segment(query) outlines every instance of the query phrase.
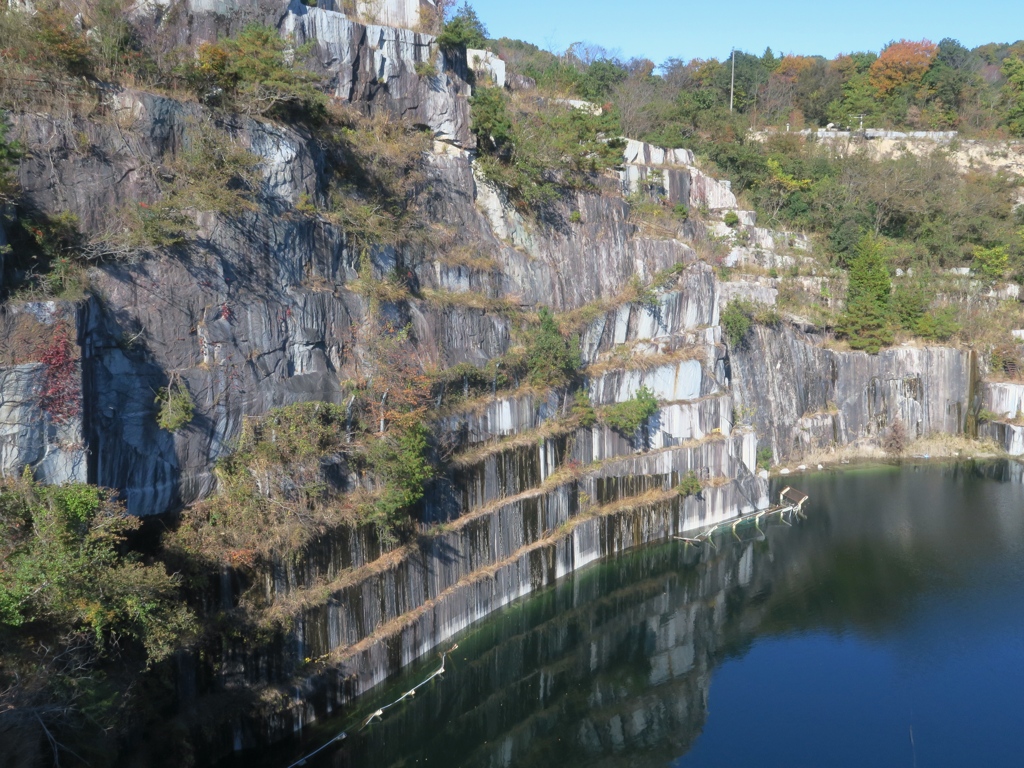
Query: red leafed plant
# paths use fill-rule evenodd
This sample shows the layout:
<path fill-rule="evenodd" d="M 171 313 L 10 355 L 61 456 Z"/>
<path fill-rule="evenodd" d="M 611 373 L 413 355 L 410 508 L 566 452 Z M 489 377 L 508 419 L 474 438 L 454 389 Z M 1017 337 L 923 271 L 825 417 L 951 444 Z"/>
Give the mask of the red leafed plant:
<path fill-rule="evenodd" d="M 57 424 L 63 423 L 78 416 L 81 408 L 81 391 L 75 346 L 71 339 L 68 327 L 63 323 L 58 323 L 49 342 L 41 348 L 38 359 L 45 366 L 42 387 L 39 398 L 40 408 Z"/>

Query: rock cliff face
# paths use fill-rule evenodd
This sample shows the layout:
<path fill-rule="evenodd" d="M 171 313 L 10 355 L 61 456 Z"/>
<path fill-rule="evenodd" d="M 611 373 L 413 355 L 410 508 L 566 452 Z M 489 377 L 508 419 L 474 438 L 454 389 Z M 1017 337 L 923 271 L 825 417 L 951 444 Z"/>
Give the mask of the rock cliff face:
<path fill-rule="evenodd" d="M 994 418 L 979 425 L 979 434 L 991 438 L 1011 456 L 1024 455 L 1024 426 L 1020 422 L 1021 414 L 1024 409 L 1024 384 L 1016 382 L 987 382 L 982 385 L 981 392 L 983 408 L 989 411 Z"/>
<path fill-rule="evenodd" d="M 877 439 L 896 419 L 902 421 L 911 440 L 935 433 L 960 434 L 966 430 L 968 416 L 977 410 L 972 387 L 974 374 L 972 352 L 938 347 L 896 347 L 872 356 L 862 352 L 838 352 L 821 347 L 811 336 L 789 327 L 771 328 L 757 325 L 729 357 L 737 406 L 744 418 L 751 420 L 778 459 L 873 438 Z"/>
<path fill-rule="evenodd" d="M 415 23 L 389 22 L 382 18 L 380 23 L 393 26 L 366 25 L 351 20 L 340 12 L 305 5 L 298 0 L 293 0 L 281 25 L 282 30 L 292 34 L 298 44 L 316 43 L 316 61 L 334 93 L 341 100 L 365 105 L 372 111 L 382 109 L 429 128 L 436 138 L 462 146 L 472 146 L 467 98 L 468 94 L 466 60 L 435 46 L 432 36 L 412 32 Z M 404 4 L 393 0 L 384 4 L 384 16 L 401 15 L 401 11 L 392 7 Z M 419 75 L 416 64 L 426 65 L 434 74 Z"/>
<path fill-rule="evenodd" d="M 399 325 L 408 325 L 422 363 L 482 365 L 510 349 L 514 327 L 489 301 L 564 311 L 597 306 L 579 335 L 587 390 L 595 406 L 623 402 L 645 385 L 659 398 L 659 409 L 631 436 L 598 425 L 548 432 L 572 407 L 565 391 L 504 390 L 455 412 L 444 409 L 431 424 L 433 434 L 460 455 L 433 480 L 423 506 L 420 540 L 389 549 L 367 528 L 326 530 L 300 551 L 283 555 L 260 575 L 263 597 L 289 618 L 273 642 L 258 649 L 233 639 L 211 658 L 181 656 L 181 711 L 205 695 L 246 686 L 270 692 L 270 714 L 233 716 L 210 727 L 213 753 L 273 741 L 341 706 L 486 613 L 608 554 L 726 520 L 768 504 L 766 480 L 755 475 L 758 447 L 771 446 L 777 459 L 876 437 L 900 418 L 912 436 L 962 432 L 975 405 L 971 353 L 947 348 L 897 348 L 872 356 L 826 349 L 821 340 L 786 325 L 754 328 L 740 346 L 728 347 L 719 328 L 720 308 L 736 296 L 774 303 L 775 288 L 755 281 L 723 283 L 683 239 L 647 237 L 630 219 L 630 205 L 614 191 L 660 183 L 671 202 L 714 212 L 737 207 L 729 186 L 698 171 L 691 152 L 628 142 L 621 172 L 605 194 L 579 193 L 564 205 L 580 219 L 539 222 L 520 213 L 474 171 L 465 62 L 438 50 L 431 38 L 406 29 L 360 24 L 327 6 L 308 7 L 296 1 L 273 16 L 283 31 L 311 44 L 335 96 L 369 113 L 389 113 L 430 129 L 436 144 L 424 161 L 424 216 L 451 233 L 451 241 L 356 248 L 350 235 L 327 218 L 299 211 L 302 199 L 324 200 L 331 168 L 311 131 L 236 116 L 219 126 L 261 160 L 262 182 L 254 209 L 231 217 L 197 214 L 198 239 L 188 248 L 95 267 L 89 272 L 91 298 L 63 309 L 74 332 L 80 410 L 58 423 L 40 406 L 39 391 L 50 371 L 38 353 L 0 366 L 0 470 L 9 475 L 29 466 L 45 482 L 84 480 L 119 489 L 135 515 L 173 511 L 215 491 L 213 464 L 229 451 L 245 419 L 301 400 L 344 403 L 346 383 L 366 372 L 368 300 L 355 289 L 363 257 L 374 281 L 398 270 L 409 277 L 410 297 L 380 308 Z M 28 151 L 19 172 L 26 198 L 39 212 L 76 214 L 85 232 L 103 232 L 110 212 L 130 202 L 156 202 L 161 171 L 182 149 L 190 121 L 205 114 L 201 106 L 125 89 L 112 93 L 92 119 L 16 114 L 14 130 Z M 158 427 L 154 396 L 173 379 L 187 387 L 196 405 L 192 423 L 173 434 Z M 229 7 L 193 3 L 195 30 L 217 28 Z M 759 255 L 775 249 L 774 235 L 743 216 Z M 624 288 L 664 275 L 652 297 L 625 301 Z M 1020 396 L 990 390 L 991 409 L 1017 414 Z M 57 306 L 12 305 L 7 312 L 30 312 L 53 324 Z M 701 493 L 683 497 L 674 490 L 690 471 L 705 484 Z M 217 603 L 230 607 L 239 597 L 227 571 Z M 486 264 L 449 258 L 457 247 L 487 255 Z M 310 672 L 307 658 L 328 660 Z M 457 298 L 430 302 L 428 292 Z"/>
<path fill-rule="evenodd" d="M 21 362 L 0 366 L 0 466 L 5 474 L 20 472 L 27 466 L 40 481 L 52 484 L 87 481 L 86 453 L 83 437 L 81 366 L 74 352 L 64 364 L 66 379 L 56 383 L 46 362 Z M 49 360 L 45 348 L 54 346 L 51 339 L 73 334 L 77 325 L 74 313 L 58 302 L 31 302 L 9 309 L 5 330 L 8 351 L 16 353 L 12 340 L 18 339 L 18 326 L 31 328 L 38 344 L 22 353 L 30 357 L 37 355 Z M 66 401 L 59 409 L 50 406 L 57 396 Z M 76 338 L 67 338 L 69 350 L 77 350 Z"/>

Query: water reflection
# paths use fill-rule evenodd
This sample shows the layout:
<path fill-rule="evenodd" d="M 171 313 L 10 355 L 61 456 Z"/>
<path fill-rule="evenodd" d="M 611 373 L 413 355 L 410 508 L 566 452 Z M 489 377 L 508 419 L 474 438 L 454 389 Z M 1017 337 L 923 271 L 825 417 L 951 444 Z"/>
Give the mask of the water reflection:
<path fill-rule="evenodd" d="M 437 659 L 426 659 L 350 715 L 349 739 L 309 763 L 344 768 L 423 765 L 466 766 L 642 766 L 670 764 L 700 743 L 692 758 L 723 754 L 721 744 L 732 738 L 745 691 L 756 685 L 748 669 L 729 666 L 761 659 L 762 669 L 797 671 L 767 683 L 779 698 L 810 696 L 822 685 L 806 662 L 814 658 L 824 669 L 853 653 L 842 669 L 871 677 L 883 663 L 876 657 L 879 643 L 905 655 L 911 668 L 929 669 L 918 653 L 956 654 L 982 639 L 1002 635 L 1001 616 L 1023 617 L 1021 467 L 1014 463 L 856 470 L 791 479 L 811 495 L 807 519 L 792 527 L 777 522 L 720 537 L 718 549 L 673 543 L 646 548 L 582 572 L 555 587 L 506 610 L 462 636 L 444 674 L 364 730 L 356 730 L 362 717 L 409 689 L 437 667 Z M 830 706 L 878 707 L 871 697 L 886 696 L 885 689 L 859 688 L 854 679 Z M 907 727 L 899 721 L 899 750 L 906 750 Z M 799 763 L 780 740 L 780 760 Z M 758 753 L 729 753 L 741 764 Z M 325 735 L 342 726 L 336 722 L 323 725 Z M 846 753 L 857 765 L 868 754 Z M 720 666 L 723 680 L 710 688 Z"/>

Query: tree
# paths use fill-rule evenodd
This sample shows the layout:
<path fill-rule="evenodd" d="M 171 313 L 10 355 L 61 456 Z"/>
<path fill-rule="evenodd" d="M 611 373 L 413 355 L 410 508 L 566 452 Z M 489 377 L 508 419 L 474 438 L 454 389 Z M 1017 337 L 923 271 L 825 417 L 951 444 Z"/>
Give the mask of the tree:
<path fill-rule="evenodd" d="M 577 90 L 581 97 L 594 101 L 602 101 L 608 98 L 617 84 L 623 81 L 628 75 L 627 71 L 616 62 L 608 59 L 600 59 L 589 65 L 578 83 Z"/>
<path fill-rule="evenodd" d="M 1024 137 L 1024 58 L 1018 57 L 1007 57 L 1002 64 L 1001 70 L 1006 80 L 1004 91 L 1008 102 L 1008 106 L 1006 122 L 1011 132 L 1016 136 Z"/>
<path fill-rule="evenodd" d="M 772 70 L 766 64 L 765 59 L 739 51 L 735 51 L 735 78 L 731 61 L 727 61 L 717 70 L 716 85 L 727 104 L 731 87 L 734 97 L 734 107 L 737 111 L 746 112 L 757 106 L 757 99 L 760 88 L 767 83 Z"/>
<path fill-rule="evenodd" d="M 939 43 L 933 63 L 923 81 L 934 93 L 936 98 L 946 107 L 953 109 L 960 107 L 968 90 L 975 78 L 979 60 L 971 51 L 955 40 L 946 38 Z"/>
<path fill-rule="evenodd" d="M 870 66 L 870 83 L 875 89 L 879 97 L 886 97 L 905 86 L 918 84 L 927 72 L 937 52 L 937 46 L 928 40 L 910 41 L 901 39 L 888 45 Z"/>
<path fill-rule="evenodd" d="M 796 79 L 796 105 L 803 113 L 809 124 L 827 125 L 829 108 L 842 97 L 842 78 L 832 62 L 814 56 L 810 61 L 810 65 L 803 68 Z M 847 114 L 841 121 L 845 125 L 849 118 Z"/>
<path fill-rule="evenodd" d="M 501 89 L 493 88 L 476 88 L 470 101 L 472 121 L 471 128 L 477 139 L 479 148 L 483 152 L 507 157 L 513 149 L 513 126 L 507 98 Z"/>
<path fill-rule="evenodd" d="M 623 134 L 631 137 L 642 136 L 651 128 L 649 109 L 656 93 L 656 80 L 648 74 L 634 70 L 629 76 L 616 83 L 611 94 L 618 111 Z"/>
<path fill-rule="evenodd" d="M 179 637 L 192 631 L 192 615 L 179 603 L 177 580 L 167 575 L 162 565 L 146 566 L 124 553 L 126 535 L 139 527 L 139 519 L 129 516 L 107 490 L 88 485 L 40 486 L 28 477 L 2 483 L 0 490 L 0 627 L 24 628 L 23 632 L 48 638 L 82 630 L 91 635 L 98 653 L 116 653 L 123 640 L 131 637 L 143 646 L 151 662 L 171 654 Z"/>
<path fill-rule="evenodd" d="M 973 262 L 978 273 L 986 279 L 995 281 L 1003 278 L 1009 265 L 1009 254 L 1006 247 L 1001 245 L 988 248 L 978 246 L 974 247 Z"/>
<path fill-rule="evenodd" d="M 612 167 L 621 162 L 622 141 L 608 138 L 615 128 L 613 115 L 594 115 L 589 110 L 577 109 L 555 100 L 513 102 L 499 89 L 478 88 L 471 101 L 473 126 L 480 150 L 479 167 L 488 179 L 505 190 L 514 203 L 522 208 L 541 207 L 558 198 L 564 189 L 592 188 L 596 171 Z"/>
<path fill-rule="evenodd" d="M 464 2 L 453 17 L 445 25 L 437 39 L 438 45 L 444 48 L 482 48 L 487 44 L 488 33 L 486 28 L 468 2 Z"/>
<path fill-rule="evenodd" d="M 883 247 L 879 239 L 866 234 L 857 245 L 856 252 L 850 264 L 846 311 L 840 320 L 837 330 L 848 339 L 851 347 L 874 354 L 883 346 L 891 344 L 893 340 L 890 306 L 891 280 Z"/>

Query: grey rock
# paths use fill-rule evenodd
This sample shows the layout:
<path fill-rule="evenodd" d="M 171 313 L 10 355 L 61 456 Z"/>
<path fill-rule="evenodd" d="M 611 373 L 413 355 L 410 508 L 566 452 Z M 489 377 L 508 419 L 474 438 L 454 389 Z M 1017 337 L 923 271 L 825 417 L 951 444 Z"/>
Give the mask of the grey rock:
<path fill-rule="evenodd" d="M 466 53 L 467 62 L 475 74 L 475 84 L 480 85 L 487 85 L 491 87 L 504 88 L 506 84 L 506 69 L 505 62 L 495 54 L 489 51 L 485 50 L 467 48 Z"/>
<path fill-rule="evenodd" d="M 731 349 L 730 362 L 737 408 L 752 410 L 757 431 L 772 448 L 777 459 L 801 454 L 805 450 L 877 439 L 896 419 L 902 420 L 911 439 L 934 434 L 962 434 L 971 405 L 972 353 L 943 347 L 895 347 L 871 356 L 863 352 L 838 352 L 822 348 L 809 336 L 785 325 L 778 329 L 754 326 L 740 347 Z"/>
<path fill-rule="evenodd" d="M 39 361 L 0 367 L 0 475 L 8 477 L 20 474 L 27 466 L 37 480 L 51 485 L 87 481 L 87 455 L 82 428 L 82 409 L 69 418 L 58 419 L 43 409 L 42 396 L 47 384 L 47 366 Z M 37 302 L 17 307 L 8 307 L 8 311 L 18 311 L 33 315 L 41 325 L 53 325 L 68 309 L 53 302 Z M 81 380 L 79 372 L 69 385 L 76 388 Z M 81 392 L 73 389 L 69 394 L 81 401 Z"/>
<path fill-rule="evenodd" d="M 282 23 L 282 30 L 294 36 L 296 44 L 317 43 L 317 68 L 330 79 L 330 86 L 337 98 L 374 112 L 382 109 L 430 128 L 437 138 L 465 147 L 473 147 L 467 98 L 466 62 L 450 51 L 438 50 L 433 37 L 406 29 L 357 23 L 337 12 L 303 5 L 299 0 L 293 0 Z M 416 63 L 432 63 L 436 75 L 421 77 L 415 73 Z"/>

